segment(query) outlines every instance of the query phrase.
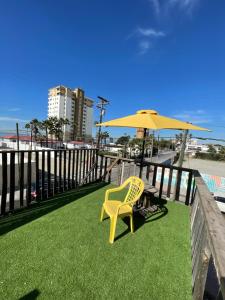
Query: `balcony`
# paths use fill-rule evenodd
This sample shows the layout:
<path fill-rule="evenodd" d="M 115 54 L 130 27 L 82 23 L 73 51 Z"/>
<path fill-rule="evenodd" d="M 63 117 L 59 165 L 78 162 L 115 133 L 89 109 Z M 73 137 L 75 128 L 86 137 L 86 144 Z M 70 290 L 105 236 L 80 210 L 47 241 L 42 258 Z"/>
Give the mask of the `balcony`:
<path fill-rule="evenodd" d="M 118 220 L 115 243 L 112 245 L 108 243 L 109 233 L 109 219 L 99 222 L 100 210 L 106 189 L 125 180 L 129 176 L 139 172 L 139 167 L 132 160 L 99 155 L 96 149 L 84 150 L 68 150 L 23 151 L 17 152 L 10 151 L 1 153 L 2 168 L 1 197 L 1 218 L 0 223 L 1 247 L 0 270 L 1 276 L 0 299 L 36 299 L 39 295 L 44 299 L 54 298 L 59 299 L 97 299 L 106 298 L 117 299 L 121 298 L 136 299 L 204 299 L 213 299 L 210 287 L 211 282 L 217 294 L 223 299 L 225 274 L 224 263 L 225 236 L 223 218 L 198 172 L 194 170 L 184 169 L 152 163 L 147 164 L 143 171 L 145 183 L 153 184 L 159 190 L 155 200 L 158 210 L 151 213 L 145 218 L 138 213 L 134 213 L 135 233 L 131 235 L 127 220 Z M 182 186 L 183 176 L 187 172 L 187 186 Z M 176 180 L 172 180 L 175 174 Z"/>
<path fill-rule="evenodd" d="M 136 230 L 135 234 L 130 234 L 126 221 L 120 220 L 117 227 L 117 237 L 113 246 L 108 243 L 109 227 L 109 220 L 99 223 L 99 214 L 105 191 L 109 187 L 102 184 L 89 185 L 73 192 L 68 192 L 59 197 L 54 198 L 38 207 L 28 210 L 2 220 L 1 225 L 1 249 L 5 253 L 1 260 L 1 299 L 18 299 L 30 293 L 37 293 L 45 299 L 55 298 L 60 299 L 96 299 L 107 298 L 110 294 L 113 298 L 166 299 L 172 299 L 179 295 L 180 299 L 191 299 L 191 269 L 189 219 L 189 212 L 188 207 L 173 203 L 162 202 L 162 212 L 146 220 L 135 218 Z"/>

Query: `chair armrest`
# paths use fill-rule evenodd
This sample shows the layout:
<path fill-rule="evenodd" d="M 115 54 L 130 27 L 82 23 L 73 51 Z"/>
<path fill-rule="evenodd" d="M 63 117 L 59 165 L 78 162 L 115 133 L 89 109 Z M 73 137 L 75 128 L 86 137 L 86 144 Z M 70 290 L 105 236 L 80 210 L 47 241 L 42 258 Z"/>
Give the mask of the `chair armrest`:
<path fill-rule="evenodd" d="M 105 194 L 105 201 L 108 201 L 109 197 L 109 194 L 112 193 L 119 191 L 121 191 L 123 188 L 123 186 L 119 186 L 119 187 L 108 189 Z"/>
<path fill-rule="evenodd" d="M 126 187 L 128 183 L 125 181 L 121 186 L 114 188 L 108 189 L 105 194 L 105 201 L 108 201 L 109 195 L 110 193 L 114 193 L 115 192 L 120 191 Z"/>
<path fill-rule="evenodd" d="M 137 201 L 131 201 L 123 202 L 118 206 L 117 211 L 117 216 L 119 214 L 120 208 L 126 205 L 127 205 L 131 204 L 132 206 L 132 208 L 135 203 L 136 202 L 140 199 L 135 200 Z"/>

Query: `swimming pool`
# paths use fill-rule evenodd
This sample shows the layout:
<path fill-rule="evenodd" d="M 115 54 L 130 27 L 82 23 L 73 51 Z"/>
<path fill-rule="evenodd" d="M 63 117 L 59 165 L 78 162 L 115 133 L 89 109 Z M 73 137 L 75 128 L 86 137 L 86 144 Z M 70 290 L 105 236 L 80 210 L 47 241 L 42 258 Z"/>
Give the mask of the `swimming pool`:
<path fill-rule="evenodd" d="M 223 194 L 225 197 L 225 177 L 223 177 L 212 175 L 201 173 L 201 175 L 207 186 L 210 192 L 214 194 L 218 195 L 218 194 L 222 196 Z M 186 172 L 184 172 L 182 173 L 181 184 L 181 189 L 185 190 L 187 189 L 188 175 L 190 173 Z M 164 183 L 167 184 L 168 184 L 169 172 L 168 168 L 166 171 L 165 169 L 164 179 Z M 156 177 L 157 182 L 160 182 L 161 178 L 161 170 L 159 169 L 157 173 L 157 179 Z M 172 184 L 174 187 L 176 180 L 176 176 L 177 176 L 176 172 L 173 172 Z"/>

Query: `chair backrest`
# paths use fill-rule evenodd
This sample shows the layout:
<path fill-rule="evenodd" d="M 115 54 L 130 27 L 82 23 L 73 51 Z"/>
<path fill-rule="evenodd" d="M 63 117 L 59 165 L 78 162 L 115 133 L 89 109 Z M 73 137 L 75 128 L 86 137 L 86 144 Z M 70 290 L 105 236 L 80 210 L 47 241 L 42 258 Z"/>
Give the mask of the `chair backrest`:
<path fill-rule="evenodd" d="M 128 185 L 129 183 L 129 188 L 125 198 L 124 202 L 129 202 L 129 204 L 133 206 L 135 202 L 139 199 L 144 190 L 144 184 L 143 180 L 135 176 L 130 176 L 124 183 L 124 185 Z"/>

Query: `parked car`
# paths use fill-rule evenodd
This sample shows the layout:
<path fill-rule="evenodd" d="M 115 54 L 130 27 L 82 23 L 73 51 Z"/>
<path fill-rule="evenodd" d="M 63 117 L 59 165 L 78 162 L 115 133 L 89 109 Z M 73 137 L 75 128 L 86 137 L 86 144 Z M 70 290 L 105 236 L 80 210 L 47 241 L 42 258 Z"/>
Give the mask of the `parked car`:
<path fill-rule="evenodd" d="M 225 197 L 218 196 L 214 196 L 214 198 L 221 212 L 225 213 Z"/>
<path fill-rule="evenodd" d="M 140 166 L 141 162 L 141 157 L 140 156 L 136 158 L 135 159 L 134 161 L 137 166 Z M 144 167 L 150 164 L 149 163 L 149 162 L 143 159 L 142 166 Z"/>

